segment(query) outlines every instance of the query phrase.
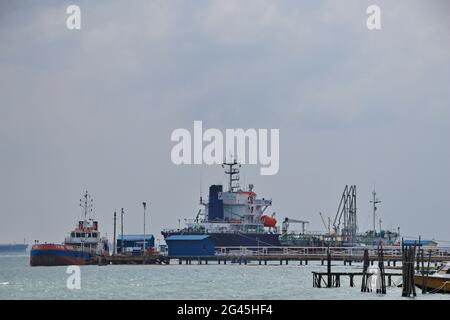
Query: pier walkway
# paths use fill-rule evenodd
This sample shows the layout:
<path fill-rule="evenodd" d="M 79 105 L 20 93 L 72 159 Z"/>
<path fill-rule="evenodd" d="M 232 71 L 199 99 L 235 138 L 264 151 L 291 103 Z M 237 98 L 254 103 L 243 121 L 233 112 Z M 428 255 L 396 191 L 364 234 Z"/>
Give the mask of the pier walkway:
<path fill-rule="evenodd" d="M 350 265 L 354 262 L 362 262 L 364 258 L 364 250 L 368 249 L 369 255 L 369 260 L 371 265 L 378 260 L 378 254 L 377 247 L 360 246 L 358 247 L 260 247 L 216 247 L 216 251 L 214 256 L 168 256 L 169 259 L 178 259 L 181 265 L 185 260 L 188 265 L 194 261 L 207 264 L 210 261 L 226 264 L 227 262 L 245 264 L 252 262 L 256 262 L 260 264 L 267 264 L 268 261 L 279 261 L 280 264 L 287 264 L 291 261 L 296 261 L 302 264 L 308 264 L 309 261 L 321 261 L 322 265 L 327 259 L 327 251 L 329 248 L 332 261 L 340 261 Z M 387 265 L 395 267 L 397 263 L 402 261 L 402 251 L 400 246 L 387 246 L 383 247 L 384 257 L 384 261 Z M 450 247 L 435 247 L 433 248 L 423 248 L 427 254 L 431 249 L 430 262 L 437 264 L 446 261 L 450 261 Z M 416 251 L 419 255 L 421 249 Z"/>

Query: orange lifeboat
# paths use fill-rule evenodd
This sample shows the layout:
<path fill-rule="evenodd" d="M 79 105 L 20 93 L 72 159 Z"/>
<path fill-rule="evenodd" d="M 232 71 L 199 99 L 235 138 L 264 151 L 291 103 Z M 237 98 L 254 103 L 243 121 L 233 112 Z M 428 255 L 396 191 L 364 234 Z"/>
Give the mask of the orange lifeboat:
<path fill-rule="evenodd" d="M 277 222 L 277 221 L 274 217 L 266 216 L 268 215 L 263 215 L 262 217 L 261 215 L 261 220 L 263 223 L 265 227 L 275 227 Z"/>

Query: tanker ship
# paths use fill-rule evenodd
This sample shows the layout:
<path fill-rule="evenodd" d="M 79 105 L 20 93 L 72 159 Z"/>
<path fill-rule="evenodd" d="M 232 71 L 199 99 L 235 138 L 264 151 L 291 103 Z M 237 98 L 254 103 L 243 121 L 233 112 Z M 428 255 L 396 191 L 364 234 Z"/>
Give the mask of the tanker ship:
<path fill-rule="evenodd" d="M 266 246 L 281 246 L 275 213 L 267 213 L 272 204 L 272 200 L 263 198 L 259 199 L 254 191 L 254 187 L 251 183 L 246 190 L 241 189 L 239 185 L 239 168 L 242 166 L 235 161 L 225 162 L 222 166 L 228 176 L 228 191 L 223 191 L 223 185 L 211 185 L 209 189 L 209 197 L 206 203 L 200 196 L 200 203 L 202 207 L 198 212 L 196 218 L 192 220 L 186 220 L 186 227 L 182 229 L 163 230 L 162 234 L 164 238 L 174 235 L 209 235 L 213 240 L 216 247 L 233 247 L 243 246 L 247 247 Z"/>
<path fill-rule="evenodd" d="M 206 203 L 200 196 L 200 203 L 202 207 L 198 212 L 196 218 L 191 220 L 186 220 L 186 227 L 177 229 L 163 230 L 162 235 L 166 238 L 172 235 L 209 235 L 216 247 L 277 247 L 281 246 L 314 247 L 330 246 L 335 247 L 366 245 L 395 245 L 399 243 L 400 231 L 382 230 L 380 221 L 380 232 L 375 231 L 375 224 L 376 204 L 380 203 L 374 190 L 371 202 L 373 206 L 374 226 L 373 230 L 363 233 L 358 233 L 356 209 L 356 186 L 345 186 L 333 224 L 330 217 L 327 225 L 323 216 L 319 213 L 325 228 L 325 232 L 316 232 L 306 231 L 305 226 L 310 222 L 285 217 L 279 229 L 274 213 L 268 212 L 272 204 L 272 199 L 258 198 L 251 183 L 245 191 L 239 187 L 239 170 L 241 166 L 235 161 L 222 164 L 228 177 L 228 191 L 223 191 L 223 185 L 211 185 L 209 189 L 209 197 Z M 290 224 L 298 223 L 302 225 L 302 232 L 290 231 Z"/>
<path fill-rule="evenodd" d="M 84 213 L 84 220 L 79 221 L 75 229 L 71 231 L 62 244 L 46 243 L 33 245 L 30 254 L 30 266 L 50 266 L 73 265 L 83 265 L 97 263 L 97 258 L 104 256 L 109 255 L 108 242 L 107 238 L 102 238 L 98 229 L 98 222 L 87 216 L 93 212 L 93 201 L 87 190 L 82 199 L 80 199 L 80 205 L 83 209 Z"/>

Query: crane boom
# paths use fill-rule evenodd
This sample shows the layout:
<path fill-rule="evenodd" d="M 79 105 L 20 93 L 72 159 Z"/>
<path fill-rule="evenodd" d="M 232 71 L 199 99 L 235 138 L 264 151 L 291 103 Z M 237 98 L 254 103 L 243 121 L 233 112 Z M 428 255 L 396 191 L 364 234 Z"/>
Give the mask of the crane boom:
<path fill-rule="evenodd" d="M 319 212 L 319 214 L 321 218 L 321 219 L 326 231 L 327 232 L 329 233 L 330 232 L 329 227 L 329 225 L 328 227 L 321 212 Z"/>
<path fill-rule="evenodd" d="M 308 224 L 309 222 L 310 221 L 299 220 L 288 218 L 286 218 L 288 222 L 293 223 L 304 223 Z"/>
<path fill-rule="evenodd" d="M 289 224 L 292 223 L 298 223 L 302 224 L 302 234 L 305 234 L 305 225 L 310 223 L 308 222 L 310 221 L 299 220 L 293 219 L 286 217 L 283 223 L 283 233 L 286 233 L 288 230 Z"/>

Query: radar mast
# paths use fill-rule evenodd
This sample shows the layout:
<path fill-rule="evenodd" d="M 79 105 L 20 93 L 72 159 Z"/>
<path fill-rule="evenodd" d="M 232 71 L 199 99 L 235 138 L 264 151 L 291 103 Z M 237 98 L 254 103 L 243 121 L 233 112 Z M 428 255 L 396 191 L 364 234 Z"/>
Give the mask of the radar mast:
<path fill-rule="evenodd" d="M 80 199 L 80 207 L 82 208 L 84 216 L 84 221 L 87 221 L 88 215 L 91 216 L 93 211 L 93 206 L 94 206 L 92 197 L 91 196 L 88 192 L 87 189 L 84 194 L 82 199 Z"/>
<path fill-rule="evenodd" d="M 234 159 L 235 160 L 233 160 L 229 162 L 225 161 L 222 165 L 223 168 L 226 168 L 225 172 L 229 177 L 229 192 L 236 192 L 239 188 L 240 187 L 239 182 L 239 176 L 241 164 L 239 163 Z"/>

